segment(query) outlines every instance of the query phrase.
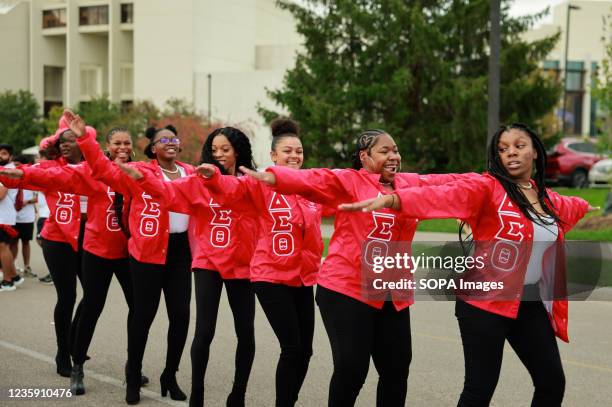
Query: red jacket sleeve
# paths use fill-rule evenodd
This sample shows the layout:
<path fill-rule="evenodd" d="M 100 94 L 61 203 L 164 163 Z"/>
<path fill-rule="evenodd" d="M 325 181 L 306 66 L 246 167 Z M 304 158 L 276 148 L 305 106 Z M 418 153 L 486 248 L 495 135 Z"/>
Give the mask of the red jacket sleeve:
<path fill-rule="evenodd" d="M 266 187 L 258 181 L 250 177 L 245 176 L 241 177 L 237 177 L 229 175 L 222 175 L 219 170 L 215 167 L 215 173 L 211 178 L 200 177 L 205 187 L 212 193 L 214 197 L 220 204 L 233 210 L 253 216 L 259 215 L 264 197 L 261 189 Z"/>
<path fill-rule="evenodd" d="M 481 175 L 477 173 L 451 173 L 447 174 L 424 174 L 419 176 L 419 186 L 434 186 L 441 185 L 455 181 L 468 180 L 480 177 Z"/>
<path fill-rule="evenodd" d="M 403 215 L 414 218 L 423 219 L 448 218 L 468 219 L 478 214 L 484 203 L 490 200 L 494 185 L 494 181 L 486 177 L 480 176 L 476 178 L 453 182 L 437 186 L 419 187 L 413 187 L 401 189 L 394 192 L 399 196 L 401 203 L 401 211 Z"/>
<path fill-rule="evenodd" d="M 92 176 L 109 186 L 115 191 L 125 195 L 132 196 L 138 184 L 105 156 L 97 143 L 95 131 L 88 129 L 86 136 L 77 138 L 77 142 L 92 172 Z M 131 165 L 137 165 L 135 162 Z"/>
<path fill-rule="evenodd" d="M 585 215 L 588 211 L 589 203 L 585 200 L 579 197 L 569 196 L 563 196 L 553 191 L 547 190 L 548 193 L 558 217 L 561 219 L 561 226 L 564 232 L 565 233 L 572 229 Z"/>
<path fill-rule="evenodd" d="M 279 166 L 271 166 L 265 171 L 272 172 L 276 178 L 276 185 L 272 187 L 277 192 L 288 195 L 297 194 L 313 202 L 332 207 L 337 207 L 339 204 L 349 202 L 354 199 L 352 194 L 346 187 L 352 183 L 345 175 L 352 170 L 309 169 L 295 170 L 290 168 Z"/>
<path fill-rule="evenodd" d="M 41 187 L 41 190 L 52 188 L 64 192 L 72 193 L 80 195 L 90 195 L 96 191 L 95 181 L 88 175 L 89 169 L 83 166 L 76 167 L 66 166 L 43 168 L 35 166 L 31 166 L 26 168 L 21 168 L 24 172 L 24 182 L 28 185 L 36 185 Z"/>

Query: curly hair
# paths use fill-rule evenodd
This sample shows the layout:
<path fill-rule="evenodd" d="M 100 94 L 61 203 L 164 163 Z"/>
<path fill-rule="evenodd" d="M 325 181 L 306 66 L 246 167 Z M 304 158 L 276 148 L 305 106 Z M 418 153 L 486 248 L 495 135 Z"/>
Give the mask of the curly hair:
<path fill-rule="evenodd" d="M 200 164 L 205 163 L 213 164 L 218 167 L 222 174 L 227 175 L 227 172 L 223 166 L 213 158 L 212 147 L 214 138 L 218 135 L 224 135 L 229 141 L 236 153 L 236 169 L 242 166 L 252 170 L 256 170 L 256 166 L 253 159 L 251 144 L 247 136 L 239 129 L 232 127 L 225 127 L 221 128 L 218 128 L 208 135 L 207 139 L 202 148 L 201 155 Z"/>
<path fill-rule="evenodd" d="M 298 123 L 292 119 L 283 117 L 279 117 L 271 122 L 270 125 L 272 136 L 271 150 L 275 150 L 277 145 L 279 141 L 286 137 L 293 137 L 300 138 L 300 128 Z"/>

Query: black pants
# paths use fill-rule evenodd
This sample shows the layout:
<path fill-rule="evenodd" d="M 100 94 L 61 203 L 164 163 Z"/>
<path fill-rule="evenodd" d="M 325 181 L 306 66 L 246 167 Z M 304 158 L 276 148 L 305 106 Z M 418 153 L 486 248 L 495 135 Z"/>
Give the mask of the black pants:
<path fill-rule="evenodd" d="M 76 289 L 77 278 L 81 281 L 81 252 L 75 252 L 70 244 L 43 239 L 42 244 L 43 255 L 52 278 L 57 295 L 57 300 L 54 311 L 54 322 L 58 349 L 57 358 L 69 364 L 75 340 L 76 328 L 82 309 L 82 300 L 78 305 L 73 319 L 73 312 L 77 294 Z"/>
<path fill-rule="evenodd" d="M 561 405 L 564 395 L 565 379 L 557 344 L 547 313 L 541 301 L 521 302 L 517 319 L 508 318 L 480 309 L 461 301 L 456 302 L 456 312 L 463 344 L 465 363 L 465 380 L 458 406 L 488 406 L 490 402 L 497 384 L 501 368 L 504 346 L 506 338 L 531 376 L 535 389 L 531 405 L 552 407 Z"/>
<path fill-rule="evenodd" d="M 163 291 L 169 320 L 169 326 L 167 336 L 167 350 L 165 370 L 172 374 L 178 370 L 188 332 L 190 308 L 191 288 L 191 274 L 190 269 L 191 257 L 187 233 L 170 234 L 165 265 L 159 265 L 139 262 L 130 256 L 130 271 L 132 279 L 134 302 L 133 317 L 128 329 L 128 371 L 132 374 L 137 375 L 141 373 L 143 357 L 150 328 L 157 312 L 162 291 Z"/>
<path fill-rule="evenodd" d="M 367 376 L 371 356 L 379 376 L 376 407 L 397 407 L 405 405 L 409 367 L 412 357 L 409 307 L 397 312 L 392 302 L 385 302 L 384 307 L 380 310 L 340 293 L 318 286 L 316 298 L 331 345 L 334 367 L 330 385 L 328 403 L 329 407 L 345 407 L 354 405 L 360 390 Z"/>
<path fill-rule="evenodd" d="M 77 364 L 82 364 L 86 361 L 87 352 L 93 336 L 98 319 L 104 307 L 108 291 L 113 275 L 115 275 L 123 291 L 129 310 L 127 320 L 128 327 L 133 314 L 133 302 L 132 283 L 129 271 L 129 263 L 127 258 L 119 259 L 106 259 L 84 251 L 82 265 L 82 278 L 83 296 L 81 312 L 76 328 L 75 342 L 73 348 L 73 361 Z"/>
<path fill-rule="evenodd" d="M 195 333 L 191 349 L 192 373 L 192 393 L 199 393 L 203 388 L 205 374 L 209 358 L 209 350 L 215 333 L 218 310 L 222 288 L 225 283 L 230 307 L 233 315 L 235 331 L 237 336 L 237 346 L 235 358 L 235 372 L 232 392 L 241 394 L 245 394 L 255 354 L 254 318 L 255 314 L 255 299 L 250 280 L 240 279 L 223 280 L 218 272 L 210 270 L 194 269 L 194 275 L 196 298 L 196 324 Z"/>
<path fill-rule="evenodd" d="M 253 284 L 256 294 L 270 324 L 280 344 L 281 352 L 276 371 L 276 407 L 294 406 L 296 402 L 306 374 L 312 354 L 312 346 L 314 330 L 314 300 L 312 287 L 291 287 L 286 285 L 263 282 L 257 282 Z"/>

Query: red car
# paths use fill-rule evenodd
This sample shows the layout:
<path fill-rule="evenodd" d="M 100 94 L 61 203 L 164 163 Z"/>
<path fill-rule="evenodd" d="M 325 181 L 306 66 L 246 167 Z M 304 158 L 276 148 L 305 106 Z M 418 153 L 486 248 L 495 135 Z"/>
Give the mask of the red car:
<path fill-rule="evenodd" d="M 584 188 L 589 186 L 588 175 L 589 171 L 593 164 L 606 157 L 596 153 L 595 145 L 582 139 L 570 138 L 564 138 L 548 152 L 545 176 L 547 183 L 559 185 L 564 185 L 579 188 Z"/>

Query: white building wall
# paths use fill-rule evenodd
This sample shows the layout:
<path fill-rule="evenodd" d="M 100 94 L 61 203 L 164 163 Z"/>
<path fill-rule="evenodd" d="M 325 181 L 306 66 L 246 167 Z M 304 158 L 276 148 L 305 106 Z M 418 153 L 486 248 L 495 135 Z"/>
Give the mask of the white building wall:
<path fill-rule="evenodd" d="M 257 111 L 257 104 L 269 109 L 278 109 L 268 97 L 266 93 L 266 88 L 273 89 L 281 87 L 284 70 L 262 70 L 249 72 L 219 72 L 211 75 L 212 91 L 212 109 L 211 113 L 213 120 L 228 125 L 240 128 L 250 137 L 256 162 L 260 167 L 272 164 L 269 156 L 271 137 L 269 129 Z M 196 94 L 196 101 L 206 101 L 208 97 L 207 79 L 205 75 L 198 75 L 195 83 L 201 83 Z M 197 104 L 200 111 L 207 113 L 207 105 Z"/>
<path fill-rule="evenodd" d="M 193 24 L 194 54 L 194 68 L 196 72 L 236 71 L 253 70 L 255 63 L 256 15 L 256 0 L 194 0 Z"/>
<path fill-rule="evenodd" d="M 605 30 L 603 16 L 612 16 L 612 1 L 590 1 L 572 0 L 571 4 L 581 8 L 577 10 L 572 10 L 570 15 L 568 57 L 568 61 L 584 61 L 585 75 L 585 85 L 586 92 L 583 101 L 582 124 L 582 132 L 587 135 L 590 127 L 591 107 L 591 99 L 590 90 L 592 86 L 591 77 L 591 62 L 600 63 L 605 56 L 605 46 L 602 40 Z M 560 32 L 560 38 L 555 47 L 546 59 L 559 61 L 559 67 L 563 71 L 565 60 L 566 32 L 568 2 L 557 5 L 552 11 L 554 23 L 543 25 L 537 29 L 525 33 L 524 38 L 528 41 L 538 40 L 554 34 Z"/>
<path fill-rule="evenodd" d="M 193 26 L 194 0 L 174 0 L 170 2 L 163 0 L 134 0 L 134 98 L 140 100 L 148 99 L 161 106 L 171 97 L 182 98 L 193 102 L 193 83 L 194 47 Z"/>
<path fill-rule="evenodd" d="M 11 39 L 8 41 L 0 41 L 0 57 L 2 74 L 0 76 L 0 91 L 9 90 L 15 91 L 29 88 L 29 4 L 25 3 L 20 3 L 5 14 L 0 14 L 0 38 Z"/>

